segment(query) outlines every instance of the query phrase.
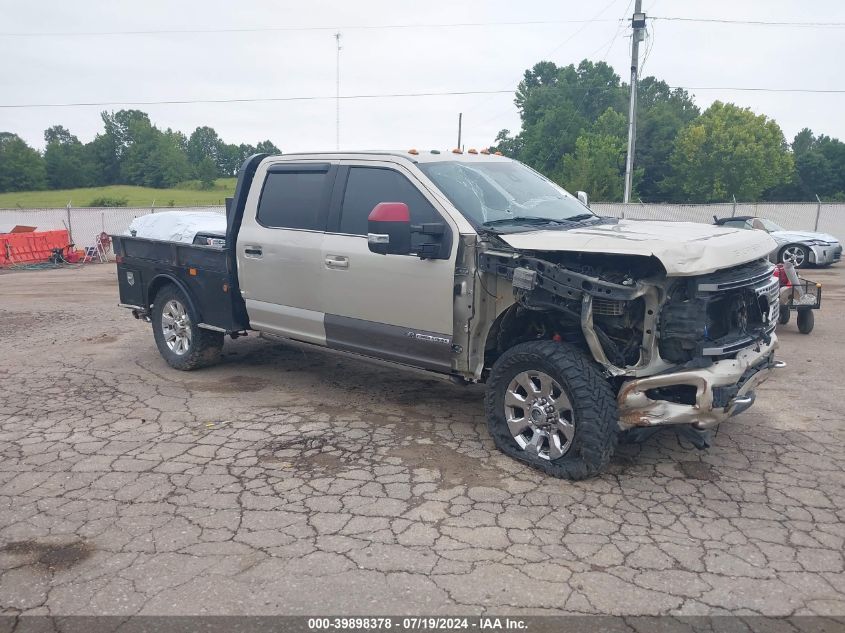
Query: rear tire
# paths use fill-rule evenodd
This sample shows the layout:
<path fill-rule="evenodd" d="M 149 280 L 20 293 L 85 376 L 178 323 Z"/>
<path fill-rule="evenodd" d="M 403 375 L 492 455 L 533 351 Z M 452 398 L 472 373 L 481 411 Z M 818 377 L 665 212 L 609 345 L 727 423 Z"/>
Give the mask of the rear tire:
<path fill-rule="evenodd" d="M 213 364 L 219 361 L 224 341 L 223 333 L 211 331 L 198 327 L 199 319 L 183 292 L 171 284 L 161 289 L 155 297 L 152 313 L 152 324 L 154 336 L 159 352 L 169 365 L 175 369 L 187 371 Z"/>
<path fill-rule="evenodd" d="M 598 475 L 607 467 L 617 445 L 619 420 L 615 395 L 595 362 L 573 347 L 550 341 L 532 341 L 517 345 L 505 352 L 495 363 L 487 382 L 485 406 L 489 430 L 497 447 L 507 455 L 555 477 L 578 480 Z"/>
<path fill-rule="evenodd" d="M 811 309 L 799 309 L 797 316 L 797 324 L 799 331 L 803 334 L 809 334 L 814 329 L 814 311 Z"/>
<path fill-rule="evenodd" d="M 790 309 L 786 306 L 780 306 L 779 311 L 779 318 L 778 320 L 779 324 L 783 325 L 787 324 L 790 320 Z"/>

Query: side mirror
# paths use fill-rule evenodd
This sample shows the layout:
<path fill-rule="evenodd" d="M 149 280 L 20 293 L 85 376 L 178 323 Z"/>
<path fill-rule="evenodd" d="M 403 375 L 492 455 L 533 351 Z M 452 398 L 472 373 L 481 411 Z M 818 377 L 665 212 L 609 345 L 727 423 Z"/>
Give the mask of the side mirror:
<path fill-rule="evenodd" d="M 590 207 L 588 194 L 584 191 L 577 191 L 577 199 L 585 206 L 589 208 Z"/>
<path fill-rule="evenodd" d="M 368 216 L 368 246 L 370 251 L 379 254 L 387 254 L 408 255 L 411 251 L 411 234 L 410 213 L 407 204 L 399 202 L 383 202 L 376 205 Z"/>

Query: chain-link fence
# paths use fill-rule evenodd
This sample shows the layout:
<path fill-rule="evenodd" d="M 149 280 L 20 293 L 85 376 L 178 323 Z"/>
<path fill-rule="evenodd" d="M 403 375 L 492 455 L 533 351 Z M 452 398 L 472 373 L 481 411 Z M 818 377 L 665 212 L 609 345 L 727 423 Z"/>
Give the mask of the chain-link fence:
<path fill-rule="evenodd" d="M 706 204 L 631 204 L 594 202 L 591 207 L 597 214 L 632 219 L 648 219 L 712 223 L 713 217 L 752 216 L 770 219 L 788 230 L 815 230 L 833 235 L 845 242 L 845 203 L 748 203 Z M 151 213 L 174 210 L 196 211 L 201 210 L 224 213 L 224 207 L 220 206 L 204 207 L 181 207 L 177 209 L 122 208 L 0 209 L 0 233 L 16 225 L 34 226 L 42 230 L 69 228 L 72 239 L 79 248 L 94 245 L 100 233 L 117 234 L 124 232 L 133 218 Z"/>

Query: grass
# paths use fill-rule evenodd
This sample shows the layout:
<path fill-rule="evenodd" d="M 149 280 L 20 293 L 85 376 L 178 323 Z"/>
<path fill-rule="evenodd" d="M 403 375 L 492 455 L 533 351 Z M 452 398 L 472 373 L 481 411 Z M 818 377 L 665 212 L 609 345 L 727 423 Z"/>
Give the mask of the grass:
<path fill-rule="evenodd" d="M 65 208 L 70 200 L 72 207 L 85 207 L 98 198 L 126 198 L 128 207 L 150 207 L 154 203 L 157 208 L 172 206 L 190 206 L 223 205 L 226 197 L 233 195 L 236 182 L 236 178 L 222 178 L 216 180 L 214 188 L 207 190 L 201 190 L 197 181 L 184 182 L 172 189 L 161 189 L 124 185 L 115 185 L 102 187 L 58 190 L 0 193 L 0 208 Z"/>

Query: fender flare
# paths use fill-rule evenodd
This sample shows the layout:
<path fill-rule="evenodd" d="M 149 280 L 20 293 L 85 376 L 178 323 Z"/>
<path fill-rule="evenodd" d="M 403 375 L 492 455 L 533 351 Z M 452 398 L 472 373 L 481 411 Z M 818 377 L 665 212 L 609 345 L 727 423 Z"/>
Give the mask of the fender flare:
<path fill-rule="evenodd" d="M 202 315 L 194 298 L 187 285 L 181 280 L 169 273 L 160 273 L 155 276 L 147 286 L 147 295 L 145 299 L 146 304 L 150 310 L 154 299 L 154 298 L 162 286 L 171 283 L 177 287 L 185 296 L 190 309 L 200 322 L 202 321 Z M 156 291 L 150 294 L 150 289 L 154 289 Z"/>

